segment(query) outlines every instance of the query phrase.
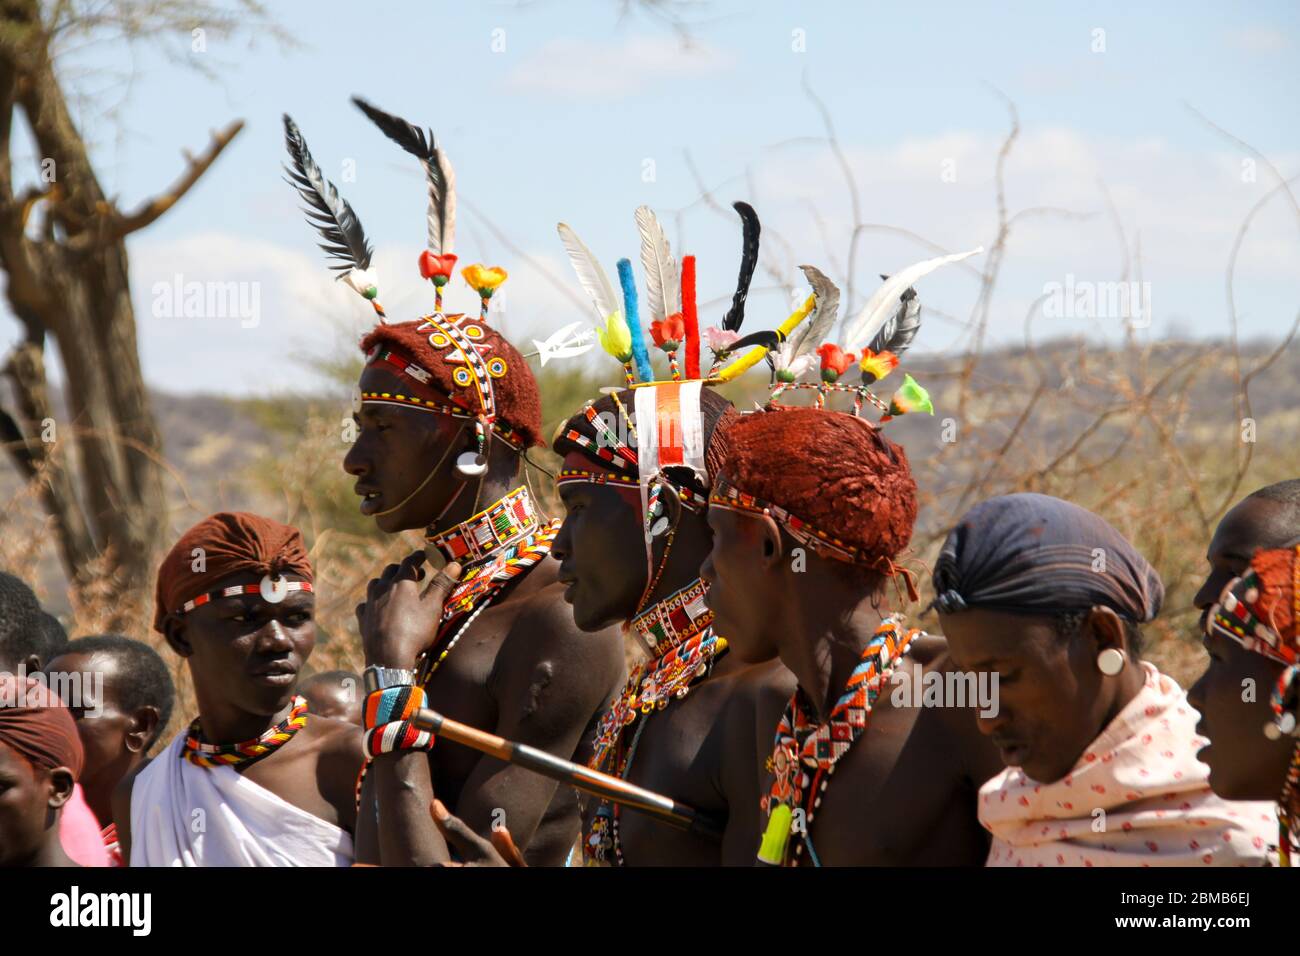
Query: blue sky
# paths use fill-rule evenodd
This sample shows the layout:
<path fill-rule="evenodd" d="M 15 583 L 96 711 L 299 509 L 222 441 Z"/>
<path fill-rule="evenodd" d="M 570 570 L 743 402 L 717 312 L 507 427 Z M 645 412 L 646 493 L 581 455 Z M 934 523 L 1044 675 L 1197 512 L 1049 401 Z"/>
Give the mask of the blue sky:
<path fill-rule="evenodd" d="M 1009 122 L 999 89 L 1018 107 L 1022 131 L 1006 165 L 1008 207 L 1056 207 L 1092 218 L 1028 217 L 1013 231 L 989 316 L 994 340 L 1022 341 L 1027 309 L 1052 281 L 1114 281 L 1139 248 L 1154 321 L 1144 335 L 1215 335 L 1227 330 L 1225 270 L 1240 223 L 1277 182 L 1247 152 L 1211 131 L 1187 104 L 1263 152 L 1288 177 L 1300 173 L 1300 138 L 1292 98 L 1300 83 L 1300 7 L 1291 3 L 1046 4 L 721 2 L 680 6 L 693 38 L 689 48 L 661 20 L 612 2 L 346 4 L 321 0 L 272 4 L 298 48 L 208 36 L 206 53 L 191 53 L 185 39 L 170 41 L 171 60 L 155 49 L 100 45 L 69 53 L 63 60 L 105 189 L 129 208 L 179 175 L 182 150 L 202 150 L 210 130 L 242 117 L 248 126 L 182 203 L 129 243 L 145 377 L 159 389 L 247 394 L 313 386 L 303 355 L 335 353 L 371 321 L 364 302 L 332 282 L 282 173 L 282 112 L 293 114 L 326 173 L 350 199 L 375 244 L 385 306 L 393 318 L 413 318 L 433 303 L 415 268 L 424 226 L 419 170 L 347 101 L 354 92 L 435 131 L 456 166 L 463 206 L 457 248 L 462 264 L 482 260 L 511 270 L 500 321 L 517 341 L 583 317 L 553 226 L 566 220 L 608 264 L 637 252 L 633 208 L 649 203 L 698 261 L 705 324 L 717 321 L 736 278 L 739 223 L 704 206 L 685 153 L 724 208 L 737 198 L 754 203 L 770 238 L 750 313 L 754 329 L 780 320 L 806 261 L 842 277 L 852 219 L 840 170 L 823 143 L 820 116 L 800 87 L 804 76 L 827 104 L 860 192 L 863 221 L 907 229 L 950 251 L 990 243 L 995 230 L 994 162 Z M 1234 290 L 1244 335 L 1284 331 L 1300 308 L 1300 222 L 1284 196 L 1276 196 L 1257 216 L 1239 254 Z M 931 312 L 916 347 L 930 351 L 957 350 L 978 291 L 971 274 L 955 268 L 924 280 L 919 293 Z M 184 318 L 153 314 L 177 274 L 185 281 L 242 283 L 257 294 L 257 325 L 232 317 Z M 886 272 L 931 255 L 929 249 L 893 231 L 865 233 L 854 272 L 859 294 Z M 1119 337 L 1122 322 L 1038 317 L 1033 333 Z M 190 55 L 223 64 L 220 83 L 173 61 Z M 507 250 L 470 206 L 507 235 L 519 253 Z M 0 334 L 15 340 L 16 323 L 5 313 Z M 462 288 L 451 303 L 470 304 Z"/>

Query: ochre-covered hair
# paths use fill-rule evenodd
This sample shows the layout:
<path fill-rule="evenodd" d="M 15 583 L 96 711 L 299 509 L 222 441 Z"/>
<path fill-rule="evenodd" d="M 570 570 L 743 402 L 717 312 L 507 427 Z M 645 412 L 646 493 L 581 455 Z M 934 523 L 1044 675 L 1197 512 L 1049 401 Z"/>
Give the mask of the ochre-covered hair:
<path fill-rule="evenodd" d="M 179 612 L 184 603 L 216 587 L 219 583 L 236 574 L 268 575 L 293 574 L 308 582 L 313 581 L 313 570 L 303 537 L 297 528 L 249 512 L 220 512 L 203 519 L 183 534 L 162 561 L 157 572 L 154 628 L 164 634 L 167 615 Z"/>
<path fill-rule="evenodd" d="M 729 452 L 721 470 L 728 481 L 741 491 L 782 508 L 817 530 L 831 535 L 861 552 L 860 564 L 896 557 L 910 542 L 917 511 L 916 488 L 905 453 L 866 420 L 847 414 L 803 406 L 745 415 L 727 430 Z"/>
<path fill-rule="evenodd" d="M 502 358 L 506 364 L 505 374 L 492 380 L 498 418 L 519 436 L 527 447 L 541 444 L 541 400 L 536 380 L 524 357 L 498 332 L 485 322 L 469 322 L 483 331 L 474 343 L 485 356 Z M 430 330 L 421 331 L 424 319 L 377 325 L 361 340 L 361 350 L 367 354 L 379 344 L 391 348 L 430 373 L 433 379 L 430 386 L 470 414 L 477 414 L 481 411 L 476 394 L 470 389 L 459 385 L 452 379 L 455 365 L 446 361 L 446 356 L 458 354 L 455 348 L 434 348 L 429 341 Z M 447 315 L 447 321 L 461 321 L 460 315 Z M 418 382 L 410 385 L 418 389 Z"/>

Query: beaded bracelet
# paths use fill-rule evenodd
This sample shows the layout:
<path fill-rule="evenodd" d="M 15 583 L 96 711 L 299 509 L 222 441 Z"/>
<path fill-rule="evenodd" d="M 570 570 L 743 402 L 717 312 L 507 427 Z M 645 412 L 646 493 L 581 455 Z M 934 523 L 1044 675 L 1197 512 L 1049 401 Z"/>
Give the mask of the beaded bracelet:
<path fill-rule="evenodd" d="M 364 708 L 364 728 L 369 731 L 394 721 L 408 720 L 419 710 L 425 706 L 426 699 L 423 687 L 415 685 L 398 685 L 373 691 L 367 697 Z"/>
<path fill-rule="evenodd" d="M 363 738 L 363 746 L 366 754 L 370 758 L 400 750 L 430 750 L 434 747 L 435 738 L 433 734 L 417 728 L 413 722 L 408 720 L 388 722 L 366 731 Z"/>

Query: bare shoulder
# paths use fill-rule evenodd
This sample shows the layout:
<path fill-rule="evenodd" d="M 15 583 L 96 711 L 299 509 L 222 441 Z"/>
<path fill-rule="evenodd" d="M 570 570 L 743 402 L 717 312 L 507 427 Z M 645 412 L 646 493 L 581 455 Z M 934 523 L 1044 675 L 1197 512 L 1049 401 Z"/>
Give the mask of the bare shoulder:
<path fill-rule="evenodd" d="M 315 772 L 319 791 L 329 804 L 335 808 L 339 824 L 350 831 L 354 829 L 356 809 L 355 784 L 364 761 L 361 728 L 345 721 L 315 714 L 306 726 L 314 733 L 317 750 Z"/>
<path fill-rule="evenodd" d="M 511 648 L 510 658 L 534 658 L 544 656 L 593 667 L 603 667 L 612 662 L 623 665 L 623 640 L 620 628 L 613 626 L 594 632 L 584 632 L 575 625 L 570 607 L 563 599 L 564 587 L 556 581 L 531 594 L 523 601 L 511 625 L 506 641 Z"/>
<path fill-rule="evenodd" d="M 362 740 L 363 732 L 359 726 L 336 718 L 313 714 L 310 724 L 319 736 L 321 759 L 333 763 L 339 763 L 355 772 L 359 771 L 363 758 Z"/>
<path fill-rule="evenodd" d="M 965 773 L 978 784 L 1000 771 L 1002 766 L 997 750 L 979 729 L 977 714 L 997 707 L 996 685 L 991 683 L 987 674 L 961 671 L 952 658 L 945 637 L 927 633 L 914 640 L 910 654 L 927 674 L 943 675 L 942 706 L 925 707 L 918 720 L 918 727 L 925 727 L 943 743 L 959 762 Z"/>
<path fill-rule="evenodd" d="M 951 669 L 953 665 L 950 658 L 946 638 L 940 635 L 922 631 L 911 642 L 908 649 L 908 657 L 928 669 L 932 668 L 944 671 Z"/>
<path fill-rule="evenodd" d="M 513 706 L 523 700 L 533 701 L 539 707 L 541 700 L 568 697 L 577 710 L 590 710 L 603 704 L 624 679 L 625 671 L 622 634 L 617 626 L 590 633 L 581 631 L 574 623 L 570 607 L 563 599 L 563 588 L 558 582 L 535 591 L 523 600 L 510 625 L 493 670 L 492 683 L 499 701 Z"/>
<path fill-rule="evenodd" d="M 755 731 L 766 733 L 771 731 L 797 687 L 797 678 L 777 659 L 750 665 L 725 677 L 727 701 L 725 707 L 726 724 L 731 728 L 728 737 L 746 738 Z"/>
<path fill-rule="evenodd" d="M 749 665 L 725 678 L 732 683 L 730 698 L 731 706 L 748 708 L 768 706 L 784 706 L 797 687 L 797 679 L 777 658 L 769 661 Z"/>

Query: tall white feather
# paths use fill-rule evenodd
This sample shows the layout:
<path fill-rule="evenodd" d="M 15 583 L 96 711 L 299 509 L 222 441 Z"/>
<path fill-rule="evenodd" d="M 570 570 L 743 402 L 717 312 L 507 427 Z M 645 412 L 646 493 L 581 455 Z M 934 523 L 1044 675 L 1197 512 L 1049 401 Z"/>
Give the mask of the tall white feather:
<path fill-rule="evenodd" d="M 860 353 L 861 349 L 869 344 L 890 316 L 896 311 L 903 293 L 917 281 L 944 265 L 960 261 L 981 253 L 985 250 L 981 246 L 968 251 L 926 260 L 907 267 L 891 275 L 872 295 L 856 318 L 847 325 L 843 348 L 847 352 Z"/>
<path fill-rule="evenodd" d="M 840 291 L 830 279 L 811 265 L 800 266 L 816 297 L 815 312 L 791 333 L 790 337 L 781 346 L 777 360 L 777 369 L 790 367 L 795 360 L 814 351 L 829 336 L 838 316 L 840 299 Z"/>
<path fill-rule="evenodd" d="M 622 316 L 623 311 L 621 294 L 616 292 L 606 272 L 595 257 L 579 238 L 571 227 L 564 223 L 558 223 L 557 228 L 558 233 L 581 284 L 591 298 L 598 314 L 596 322 L 601 325 L 612 312 Z"/>
<path fill-rule="evenodd" d="M 641 258 L 646 284 L 646 294 L 643 321 L 648 329 L 650 321 L 661 321 L 668 315 L 680 311 L 681 307 L 679 263 L 672 257 L 669 243 L 662 227 L 654 213 L 647 205 L 636 208 L 635 217 L 641 240 Z"/>
<path fill-rule="evenodd" d="M 429 251 L 435 255 L 451 254 L 454 250 L 454 241 L 456 202 L 454 170 L 445 152 L 435 147 L 433 159 L 424 161 L 429 191 L 429 202 L 427 218 L 428 244 Z"/>

